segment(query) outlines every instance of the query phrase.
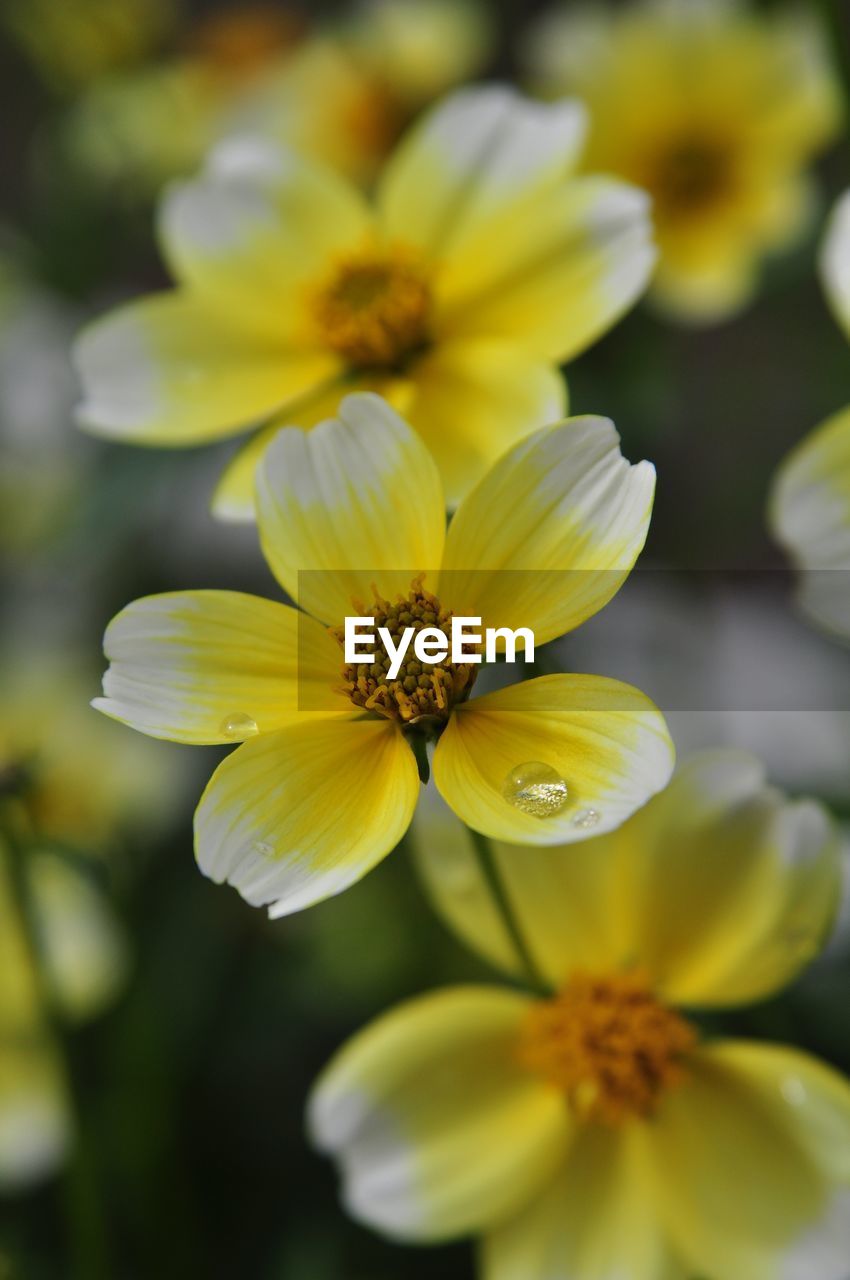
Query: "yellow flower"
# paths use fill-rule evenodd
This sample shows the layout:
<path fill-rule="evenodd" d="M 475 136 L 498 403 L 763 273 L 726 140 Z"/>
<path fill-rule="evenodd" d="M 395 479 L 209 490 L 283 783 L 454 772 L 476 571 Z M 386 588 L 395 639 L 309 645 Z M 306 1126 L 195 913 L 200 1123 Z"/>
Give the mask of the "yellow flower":
<path fill-rule="evenodd" d="M 373 1023 L 342 1049 L 318 1081 L 308 1110 L 313 1140 L 342 1166 L 344 1203 L 352 1215 L 394 1238 L 421 1242 L 482 1235 L 481 1274 L 488 1280 L 688 1280 L 695 1275 L 751 1280 L 803 1277 L 840 1280 L 846 1275 L 850 1186 L 850 1088 L 838 1075 L 801 1051 L 762 1043 L 703 1037 L 683 1006 L 720 1008 L 766 997 L 791 980 L 813 954 L 835 911 L 837 848 L 827 817 L 815 802 L 789 802 L 765 783 L 758 762 L 735 751 L 694 757 L 663 793 L 614 833 L 569 849 L 523 850 L 497 846 L 494 861 L 521 932 L 549 990 L 539 997 L 486 985 L 448 989 L 413 1000 Z M 479 951 L 517 974 L 518 954 L 480 888 L 468 845 L 445 857 L 441 830 L 422 850 L 443 899 L 458 898 L 452 917 Z"/>
<path fill-rule="evenodd" d="M 251 518 L 254 463 L 277 428 L 295 420 L 308 426 L 334 412 L 346 387 L 382 392 L 420 432 L 439 463 L 450 504 L 456 502 L 493 460 L 536 422 L 552 421 L 563 412 L 564 386 L 554 366 L 585 348 L 633 301 L 645 284 L 653 259 L 644 195 L 607 177 L 568 178 L 585 126 L 578 104 L 533 105 L 503 87 L 458 92 L 424 118 L 399 147 L 383 173 L 373 205 L 340 178 L 302 159 L 242 140 L 217 149 L 200 178 L 171 189 L 162 208 L 162 239 L 179 288 L 129 305 L 92 326 L 78 342 L 77 359 L 86 395 L 78 419 L 90 431 L 144 444 L 187 446 L 256 428 L 252 439 L 227 472 L 214 501 L 219 515 Z"/>
<path fill-rule="evenodd" d="M 833 416 L 803 439 L 783 462 L 775 479 L 769 504 L 769 519 L 773 532 L 802 572 L 799 591 L 800 605 L 817 624 L 846 637 L 850 634 L 850 406 Z M 820 257 L 821 274 L 827 297 L 839 324 L 850 338 L 850 191 L 839 200 L 830 221 Z"/>
<path fill-rule="evenodd" d="M 469 700 L 478 666 L 407 663 L 395 681 L 346 666 L 333 631 L 368 600 L 377 624 L 422 626 L 453 615 L 483 618 L 484 627 L 529 627 L 539 645 L 571 629 L 605 605 L 630 570 L 647 536 L 655 474 L 647 462 L 632 467 L 622 458 L 614 425 L 600 418 L 576 418 L 528 436 L 498 461 L 460 506 L 446 534 L 444 497 L 437 468 L 419 436 L 377 395 L 361 394 L 344 399 L 339 415 L 308 432 L 288 427 L 279 433 L 258 467 L 258 522 L 265 557 L 279 582 L 301 609 L 225 590 L 173 593 L 136 601 L 114 619 L 107 630 L 104 649 L 110 661 L 99 709 L 151 735 L 192 743 L 244 742 L 215 771 L 195 815 L 196 851 L 202 870 L 218 882 L 229 881 L 254 905 L 271 903 L 273 915 L 284 915 L 346 888 L 395 847 L 409 825 L 420 790 L 413 745 L 438 737 L 433 762 L 435 785 L 462 820 L 488 834 L 531 844 L 583 839 L 588 833 L 574 815 L 589 804 L 600 812 L 600 829 L 612 829 L 668 780 L 673 751 L 661 715 L 641 693 L 616 681 L 586 675 L 551 675 Z M 515 768 L 531 762 L 549 771 L 529 800 L 520 778 L 506 796 Z M 534 814 L 533 795 L 557 797 L 548 817 Z"/>
<path fill-rule="evenodd" d="M 0 803 L 0 1193 L 28 1186 L 53 1173 L 64 1161 L 73 1132 L 62 1059 L 48 1025 L 47 1000 L 52 1015 L 79 1024 L 101 1013 L 119 991 L 127 972 L 127 943 L 105 900 L 83 870 L 45 845 L 35 844 L 12 850 L 4 838 L 7 796 Z M 21 904 L 12 886 L 19 876 L 27 901 Z M 38 956 L 33 951 L 32 927 L 37 931 Z"/>
<path fill-rule="evenodd" d="M 577 94 L 589 107 L 592 124 L 585 161 L 593 170 L 618 174 L 650 192 L 661 257 L 654 281 L 654 297 L 673 314 L 696 323 L 719 320 L 743 306 L 754 294 L 761 258 L 790 244 L 803 228 L 811 205 L 811 188 L 804 166 L 836 133 L 841 111 L 839 90 L 814 23 L 800 14 L 769 17 L 750 12 L 744 5 L 723 0 L 645 0 L 615 16 L 598 7 L 571 14 L 553 14 L 538 32 L 531 51 L 532 74 L 544 90 Z"/>

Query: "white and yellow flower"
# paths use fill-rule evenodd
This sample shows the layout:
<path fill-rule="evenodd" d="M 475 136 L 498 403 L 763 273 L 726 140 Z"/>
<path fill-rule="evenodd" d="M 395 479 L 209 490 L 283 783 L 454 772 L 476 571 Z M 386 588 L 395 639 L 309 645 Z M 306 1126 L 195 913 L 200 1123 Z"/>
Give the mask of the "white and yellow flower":
<path fill-rule="evenodd" d="M 355 1036 L 326 1068 L 311 1097 L 308 1122 L 316 1145 L 340 1162 L 345 1206 L 355 1217 L 395 1239 L 428 1243 L 466 1235 L 481 1236 L 481 1274 L 489 1280 L 687 1280 L 696 1275 L 752 1280 L 815 1276 L 820 1280 L 843 1280 L 850 1243 L 850 1087 L 836 1073 L 804 1053 L 777 1045 L 703 1036 L 682 1006 L 716 1010 L 769 996 L 790 981 L 815 952 L 833 917 L 837 882 L 837 846 L 825 812 L 815 802 L 789 802 L 768 786 L 756 760 L 732 751 L 694 757 L 663 792 L 617 831 L 582 845 L 542 850 L 494 848 L 494 863 L 519 931 L 548 989 L 542 996 L 487 985 L 447 989 L 412 1000 Z M 513 940 L 475 879 L 476 866 L 459 825 L 454 857 L 441 851 L 442 832 L 422 853 L 434 856 L 440 901 L 463 894 L 465 908 L 452 907 L 453 921 L 484 955 L 518 975 L 522 964 Z"/>
<path fill-rule="evenodd" d="M 841 114 L 841 94 L 816 23 L 800 11 L 773 16 L 761 15 L 734 0 L 644 0 L 615 15 L 601 6 L 552 13 L 534 36 L 530 52 L 531 76 L 545 92 L 574 93 L 588 105 L 592 123 L 584 162 L 595 171 L 615 173 L 649 191 L 661 257 L 653 286 L 655 299 L 672 313 L 693 323 L 714 322 L 740 309 L 756 292 L 758 268 L 766 255 L 789 246 L 804 228 L 812 205 L 812 187 L 805 167 L 836 134 Z"/>
<path fill-rule="evenodd" d="M 135 602 L 116 617 L 106 631 L 105 652 L 111 663 L 97 708 L 148 734 L 189 743 L 243 742 L 215 771 L 196 813 L 196 852 L 203 872 L 234 885 L 249 902 L 282 916 L 345 889 L 389 853 L 405 833 L 418 800 L 420 774 L 411 744 L 438 738 L 432 764 L 436 786 L 461 819 L 486 834 L 532 844 L 579 840 L 588 834 L 575 815 L 589 805 L 600 812 L 600 829 L 612 829 L 668 780 L 673 752 L 662 716 L 641 693 L 616 681 L 586 675 L 551 675 L 469 700 L 477 665 L 406 664 L 394 681 L 374 667 L 346 667 L 334 630 L 369 600 L 377 626 L 445 624 L 452 614 L 482 618 L 484 627 L 530 627 L 539 645 L 578 625 L 608 602 L 626 576 L 645 540 L 654 492 L 654 470 L 647 462 L 632 467 L 622 458 L 615 428 L 604 418 L 575 418 L 530 435 L 502 457 L 461 504 L 446 534 L 444 496 L 437 467 L 419 436 L 378 396 L 362 393 L 343 400 L 339 416 L 308 431 L 285 427 L 258 466 L 258 516 L 261 542 L 271 570 L 301 610 L 233 591 L 167 593 Z M 556 780 L 558 804 L 543 818 L 507 785 L 517 765 L 541 763 Z"/>
<path fill-rule="evenodd" d="M 637 298 L 654 261 L 644 194 L 611 178 L 569 176 L 584 134 L 584 114 L 579 104 L 534 105 L 504 87 L 460 91 L 427 115 L 402 142 L 383 172 L 373 204 L 335 174 L 296 156 L 242 140 L 216 150 L 199 179 L 173 187 L 163 203 L 162 242 L 179 287 L 133 303 L 89 327 L 78 342 L 77 359 L 85 394 L 78 420 L 90 431 L 139 444 L 190 446 L 254 429 L 250 441 L 226 472 L 213 504 L 221 516 L 251 519 L 253 467 L 277 428 L 295 420 L 308 426 L 333 413 L 345 389 L 367 388 L 384 394 L 418 430 L 438 461 L 449 502 L 456 503 L 495 458 L 536 423 L 555 420 L 564 410 L 565 388 L 555 366 L 582 351 Z"/>
<path fill-rule="evenodd" d="M 850 406 L 834 415 L 803 439 L 783 462 L 774 481 L 769 506 L 769 519 L 773 532 L 802 573 L 798 592 L 801 606 L 817 624 L 846 637 L 850 634 Z M 850 191 L 840 199 L 831 217 L 820 255 L 821 276 L 826 295 L 838 323 L 850 339 Z"/>

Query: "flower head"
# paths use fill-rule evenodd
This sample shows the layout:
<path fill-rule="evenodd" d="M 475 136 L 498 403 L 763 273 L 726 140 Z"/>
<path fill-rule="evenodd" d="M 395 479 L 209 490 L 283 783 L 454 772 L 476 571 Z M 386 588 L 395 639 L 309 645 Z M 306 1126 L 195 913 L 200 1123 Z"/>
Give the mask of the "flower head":
<path fill-rule="evenodd" d="M 584 134 L 584 112 L 577 103 L 534 105 L 507 88 L 487 87 L 458 92 L 425 116 L 402 141 L 383 171 L 372 203 L 343 179 L 303 158 L 255 141 L 230 141 L 214 151 L 201 177 L 173 187 L 162 204 L 161 236 L 178 288 L 129 305 L 91 326 L 78 341 L 77 358 L 85 393 L 78 420 L 91 431 L 144 444 L 187 446 L 254 429 L 254 435 L 226 472 L 214 503 L 219 515 L 252 518 L 254 466 L 278 427 L 295 421 L 307 426 L 333 415 L 345 390 L 372 389 L 390 400 L 422 435 L 437 461 L 452 505 L 532 423 L 556 420 L 564 408 L 564 385 L 554 366 L 583 350 L 633 302 L 646 283 L 654 258 L 644 195 L 612 179 L 570 177 Z"/>
<path fill-rule="evenodd" d="M 756 760 L 734 751 L 693 757 L 660 795 L 615 832 L 568 849 L 495 850 L 496 866 L 519 928 L 551 991 L 537 996 L 491 986 L 447 989 L 409 1002 L 356 1035 L 326 1068 L 311 1097 L 309 1119 L 314 1141 L 340 1163 L 345 1204 L 355 1217 L 398 1239 L 429 1242 L 467 1234 L 482 1236 L 482 1275 L 489 1280 L 595 1280 L 616 1275 L 631 1280 L 707 1275 L 749 1280 L 803 1273 L 808 1249 L 816 1250 L 818 1280 L 842 1280 L 846 1269 L 846 1207 L 850 1177 L 850 1086 L 803 1052 L 766 1044 L 706 1037 L 688 1008 L 732 1006 L 777 992 L 814 955 L 833 918 L 838 878 L 836 842 L 826 815 L 815 802 L 791 802 L 766 785 Z M 518 975 L 522 958 L 493 908 L 464 830 L 444 813 L 418 826 L 419 860 L 439 909 L 483 955 Z"/>
<path fill-rule="evenodd" d="M 589 106 L 591 126 L 584 163 L 594 170 L 618 174 L 650 192 L 661 259 L 653 283 L 654 296 L 672 313 L 695 323 L 720 319 L 744 305 L 756 290 L 756 271 L 764 255 L 790 244 L 803 228 L 811 203 L 806 164 L 835 135 L 840 117 L 840 93 L 815 25 L 799 15 L 768 17 L 749 11 L 743 4 L 709 0 L 643 0 L 615 17 L 600 6 L 547 17 L 539 29 L 530 48 L 531 74 L 546 91 L 577 93 Z"/>
<path fill-rule="evenodd" d="M 477 666 L 444 655 L 427 662 L 406 655 L 395 674 L 382 661 L 349 662 L 339 644 L 346 617 L 368 605 L 390 634 L 416 633 L 452 617 L 480 617 L 488 628 L 532 627 L 539 645 L 578 625 L 609 601 L 635 561 L 646 535 L 655 486 L 650 464 L 628 465 L 610 421 L 579 417 L 532 434 L 502 457 L 460 505 L 447 531 L 440 474 L 419 436 L 379 397 L 363 393 L 343 400 L 339 416 L 312 429 L 284 428 L 267 450 L 257 475 L 258 529 L 268 564 L 299 609 L 234 592 L 200 591 L 150 597 L 129 606 L 109 625 L 104 642 L 110 660 L 99 709 L 153 736 L 198 743 L 243 743 L 214 773 L 196 813 L 196 851 L 203 870 L 217 881 L 228 880 L 254 905 L 271 903 L 273 914 L 284 915 L 347 887 L 387 854 L 405 833 L 416 805 L 423 751 L 431 745 L 435 785 L 460 817 L 484 833 L 533 844 L 584 839 L 589 832 L 575 815 L 590 804 L 600 815 L 599 830 L 611 830 L 666 781 L 672 766 L 670 741 L 661 715 L 641 693 L 616 681 L 584 675 L 551 675 L 471 698 Z M 517 779 L 516 769 L 529 761 L 545 775 Z"/>

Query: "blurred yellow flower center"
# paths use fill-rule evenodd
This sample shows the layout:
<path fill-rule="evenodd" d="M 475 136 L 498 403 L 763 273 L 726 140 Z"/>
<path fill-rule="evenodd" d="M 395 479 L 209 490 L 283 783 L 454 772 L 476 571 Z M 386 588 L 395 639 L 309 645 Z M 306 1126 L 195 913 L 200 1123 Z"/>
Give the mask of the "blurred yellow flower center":
<path fill-rule="evenodd" d="M 304 34 L 305 22 L 293 12 L 280 10 L 271 5 L 258 4 L 231 11 L 214 13 L 198 24 L 189 42 L 191 51 L 199 57 L 208 71 L 235 80 L 248 79 L 265 68 L 285 50 L 294 47 Z"/>
<path fill-rule="evenodd" d="M 390 659 L 386 651 L 375 650 L 376 662 L 343 665 L 344 691 L 356 706 L 408 724 L 415 724 L 425 720 L 446 721 L 454 704 L 469 696 L 478 668 L 476 664 L 444 662 L 431 664 L 421 662 L 415 657 L 412 642 L 407 651 L 408 655 L 394 679 L 388 678 Z M 421 578 L 414 581 L 409 595 L 392 604 L 378 595 L 368 610 L 357 601 L 354 605 L 360 613 L 374 617 L 375 628 L 384 627 L 389 631 L 394 645 L 398 645 L 406 628 L 414 627 L 414 635 L 427 628 L 437 628 L 448 634 L 451 628 L 451 612 L 443 608 L 436 596 L 424 589 Z M 333 629 L 333 633 L 342 646 L 344 631 L 342 627 Z"/>
<path fill-rule="evenodd" d="M 324 344 L 357 368 L 396 368 L 427 341 L 431 291 L 425 271 L 416 254 L 402 246 L 366 250 L 341 258 L 313 297 L 313 314 Z"/>
<path fill-rule="evenodd" d="M 597 976 L 577 972 L 555 998 L 537 1002 L 529 1010 L 521 1030 L 518 1054 L 523 1067 L 563 1090 L 579 1118 L 617 1125 L 631 1117 L 651 1114 L 661 1093 L 683 1078 L 682 1060 L 696 1044 L 696 1030 L 674 1011 L 659 1003 L 640 974 L 620 974 Z"/>
<path fill-rule="evenodd" d="M 721 200 L 729 193 L 732 183 L 732 158 L 729 147 L 720 141 L 696 139 L 680 139 L 657 157 L 646 180 L 646 184 L 653 196 L 657 212 L 662 216 L 678 217 L 699 213 Z"/>

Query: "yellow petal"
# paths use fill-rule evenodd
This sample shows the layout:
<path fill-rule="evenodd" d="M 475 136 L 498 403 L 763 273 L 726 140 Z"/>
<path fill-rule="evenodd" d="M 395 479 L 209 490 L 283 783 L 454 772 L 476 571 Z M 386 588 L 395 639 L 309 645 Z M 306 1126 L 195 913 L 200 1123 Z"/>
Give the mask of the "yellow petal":
<path fill-rule="evenodd" d="M 624 955 L 623 936 L 612 906 L 617 885 L 617 860 L 598 854 L 603 842 L 591 839 L 581 844 L 535 849 L 493 842 L 490 849 L 494 870 L 507 897 L 523 943 L 538 972 L 556 989 L 575 968 L 602 973 L 622 966 Z M 434 787 L 425 788 L 411 828 L 415 861 L 433 908 L 464 943 L 492 964 L 512 974 L 526 978 L 525 958 L 518 953 L 482 868 L 471 831 L 450 810 Z"/>
<path fill-rule="evenodd" d="M 636 301 L 648 284 L 656 259 L 647 196 L 636 188 L 608 178 L 584 177 L 496 218 L 442 268 L 436 291 L 434 329 L 440 339 L 477 336 L 512 341 L 541 357 L 561 363 L 580 353 L 605 331 Z"/>
<path fill-rule="evenodd" d="M 548 845 L 576 841 L 616 828 L 668 781 L 673 765 L 673 748 L 662 715 L 642 693 L 617 681 L 594 676 L 551 675 L 516 685 L 458 705 L 436 747 L 433 764 L 434 780 L 444 799 L 465 823 L 486 835 L 515 843 Z M 517 767 L 531 761 L 546 764 L 566 783 L 568 799 L 562 810 L 540 818 L 517 807 L 504 794 Z"/>
<path fill-rule="evenodd" d="M 572 1130 L 562 1095 L 524 1072 L 516 1060 L 515 1042 L 528 999 L 516 993 L 487 987 L 452 988 L 411 1001 L 373 1023 L 347 1044 L 321 1075 L 310 1101 L 309 1122 L 315 1144 L 340 1162 L 345 1205 L 354 1216 L 392 1236 L 423 1241 L 446 1239 L 493 1224 L 528 1201 L 552 1175 L 567 1146 Z"/>
<path fill-rule="evenodd" d="M 262 547 L 274 574 L 292 597 L 312 615 L 337 626 L 353 611 L 353 600 L 372 601 L 372 583 L 390 600 L 409 591 L 412 575 L 430 569 L 433 581 L 442 559 L 445 525 L 445 506 L 437 467 L 419 437 L 382 398 L 368 393 L 345 398 L 336 417 L 306 433 L 294 428 L 283 429 L 266 452 L 257 472 L 258 518 Z"/>
<path fill-rule="evenodd" d="M 580 416 L 533 434 L 501 458 L 460 505 L 449 527 L 440 588 L 441 597 L 455 612 L 484 618 L 486 626 L 530 627 L 540 645 L 572 629 L 603 607 L 617 591 L 642 549 L 648 529 L 654 495 L 655 473 L 651 463 L 629 464 L 620 453 L 619 436 L 609 419 Z"/>
<path fill-rule="evenodd" d="M 201 443 L 240 431 L 295 398 L 335 377 L 339 367 L 336 359 L 321 352 L 299 352 L 287 346 L 282 336 L 259 337 L 241 324 L 238 317 L 212 311 L 202 298 L 176 291 L 154 295 L 120 308 L 84 329 L 75 346 L 75 361 L 85 396 L 77 411 L 78 424 L 92 433 L 151 445 L 181 447 Z"/>
<path fill-rule="evenodd" d="M 234 138 L 214 149 L 199 177 L 171 186 L 163 201 L 160 222 L 161 240 L 174 276 L 208 307 L 234 318 L 245 330 L 274 341 L 297 341 L 305 334 L 304 291 L 308 283 L 323 277 L 333 256 L 356 245 L 369 233 L 372 217 L 361 193 L 334 173 L 260 139 Z"/>
<path fill-rule="evenodd" d="M 405 739 L 390 721 L 316 721 L 296 725 L 246 741 L 218 767 L 206 788 L 195 815 L 195 848 L 200 867 L 213 881 L 231 883 L 252 906 L 271 904 L 271 916 L 287 915 L 337 893 L 357 881 L 395 847 L 409 826 L 418 795 L 419 781 L 415 759 Z"/>
<path fill-rule="evenodd" d="M 534 429 L 560 419 L 566 410 L 566 386 L 557 371 L 508 343 L 469 340 L 440 344 L 414 364 L 410 372 L 412 389 L 405 416 L 417 430 L 438 462 L 449 506 L 455 506 L 501 454 Z"/>
<path fill-rule="evenodd" d="M 616 863 L 615 891 L 610 908 L 621 938 L 622 959 L 633 956 L 669 1000 L 680 1004 L 726 1006 L 762 998 L 787 984 L 816 953 L 831 924 L 836 906 L 838 866 L 835 838 L 826 812 L 812 801 L 790 801 L 766 784 L 757 760 L 738 751 L 716 751 L 696 755 L 679 769 L 669 787 L 614 835 L 598 844 L 599 853 Z"/>
<path fill-rule="evenodd" d="M 138 600 L 119 613 L 106 630 L 103 649 L 111 664 L 103 679 L 104 695 L 92 703 L 98 710 L 152 736 L 190 743 L 230 743 L 298 721 L 310 712 L 326 715 L 347 715 L 351 709 L 332 689 L 339 683 L 341 664 L 339 646 L 323 627 L 288 606 L 243 593 L 213 590 L 167 593 Z"/>
<path fill-rule="evenodd" d="M 434 258 L 463 254 L 492 221 L 523 209 L 530 200 L 544 199 L 563 182 L 576 161 L 585 131 L 585 112 L 578 102 L 534 103 L 507 86 L 479 86 L 459 90 L 429 111 L 404 139 L 385 168 L 378 191 L 379 217 L 388 237 L 415 244 Z"/>
<path fill-rule="evenodd" d="M 775 479 L 770 499 L 769 518 L 775 536 L 803 572 L 798 594 L 801 606 L 817 624 L 845 636 L 850 634 L 850 463 L 850 409 L 845 409 L 827 421 L 803 440 L 783 462 Z"/>
<path fill-rule="evenodd" d="M 656 1159 L 656 1182 L 667 1220 L 692 1273 L 733 1277 L 737 1280 L 771 1280 L 817 1274 L 818 1280 L 844 1280 L 850 1237 L 846 1212 L 850 1165 L 850 1087 L 839 1075 L 801 1052 L 757 1044 L 722 1042 L 705 1047 L 691 1058 L 687 1081 L 666 1095 L 652 1130 Z M 843 1193 L 844 1214 L 831 1213 L 836 1195 Z"/>
<path fill-rule="evenodd" d="M 256 467 L 267 448 L 283 426 L 296 426 L 307 429 L 336 415 L 343 399 L 354 391 L 374 391 L 384 397 L 395 408 L 404 413 L 410 397 L 408 379 L 375 375 L 348 375 L 323 386 L 303 398 L 290 404 L 276 416 L 269 426 L 255 433 L 236 453 L 221 477 L 212 500 L 213 514 L 220 519 L 237 522 L 254 522 L 256 515 L 255 505 Z"/>
<path fill-rule="evenodd" d="M 620 1130 L 590 1125 L 579 1131 L 559 1175 L 525 1210 L 485 1237 L 482 1254 L 484 1280 L 592 1280 L 690 1280 L 690 1274 L 676 1259 L 655 1206 L 647 1175 L 651 1167 L 646 1133 L 642 1125 L 632 1124 Z"/>
<path fill-rule="evenodd" d="M 846 334 L 850 337 L 850 190 L 838 200 L 831 215 L 821 250 L 819 266 L 826 295 L 836 317 Z"/>

